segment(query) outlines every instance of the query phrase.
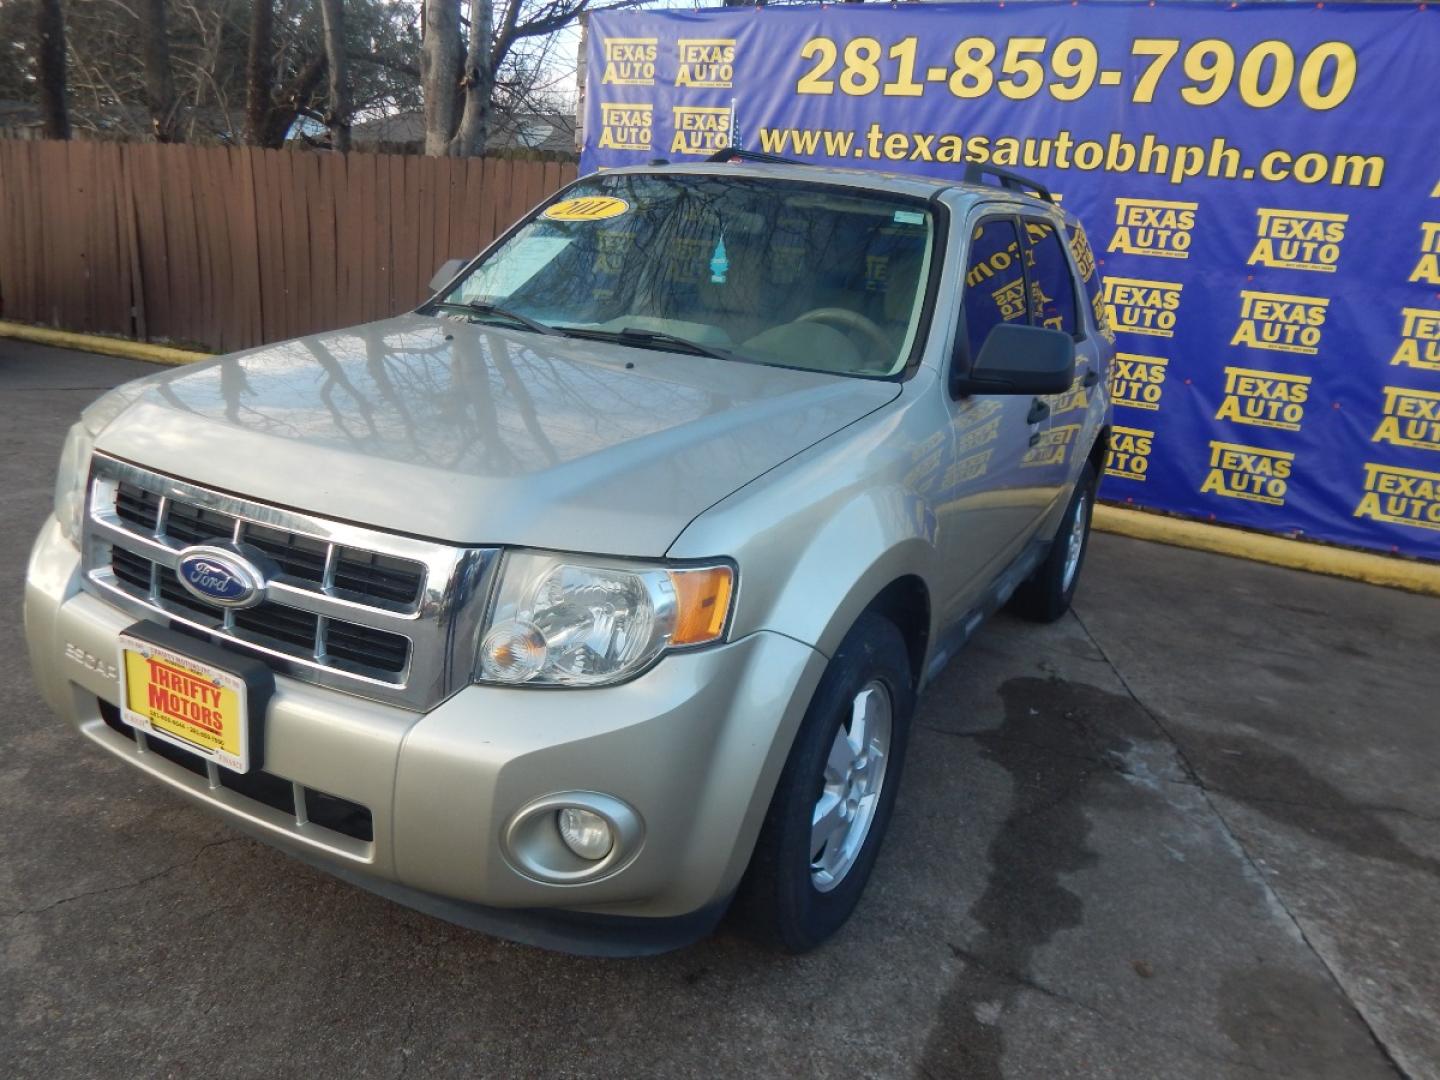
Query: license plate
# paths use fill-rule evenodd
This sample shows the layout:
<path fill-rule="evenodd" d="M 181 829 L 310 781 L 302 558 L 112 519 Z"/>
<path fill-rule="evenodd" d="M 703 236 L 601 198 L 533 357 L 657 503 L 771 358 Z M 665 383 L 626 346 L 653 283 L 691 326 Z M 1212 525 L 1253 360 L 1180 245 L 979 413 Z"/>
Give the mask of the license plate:
<path fill-rule="evenodd" d="M 250 719 L 247 682 L 241 675 L 129 633 L 120 634 L 121 716 L 126 723 L 152 736 L 195 753 L 239 774 L 251 769 Z"/>

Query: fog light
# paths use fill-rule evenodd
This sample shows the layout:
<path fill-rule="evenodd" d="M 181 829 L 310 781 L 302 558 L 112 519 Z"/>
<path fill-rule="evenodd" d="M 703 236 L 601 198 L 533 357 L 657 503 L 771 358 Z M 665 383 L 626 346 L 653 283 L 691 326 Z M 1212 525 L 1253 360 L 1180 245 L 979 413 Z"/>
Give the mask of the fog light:
<path fill-rule="evenodd" d="M 584 790 L 551 792 L 524 805 L 511 816 L 501 836 L 502 851 L 513 868 L 526 877 L 545 884 L 562 885 L 594 882 L 616 875 L 633 863 L 644 847 L 645 826 L 636 809 L 613 795 Z"/>
<path fill-rule="evenodd" d="M 601 816 L 591 811 L 575 807 L 567 807 L 558 811 L 556 820 L 559 833 L 566 846 L 579 857 L 594 861 L 602 859 L 611 851 L 614 841 L 609 823 Z"/>

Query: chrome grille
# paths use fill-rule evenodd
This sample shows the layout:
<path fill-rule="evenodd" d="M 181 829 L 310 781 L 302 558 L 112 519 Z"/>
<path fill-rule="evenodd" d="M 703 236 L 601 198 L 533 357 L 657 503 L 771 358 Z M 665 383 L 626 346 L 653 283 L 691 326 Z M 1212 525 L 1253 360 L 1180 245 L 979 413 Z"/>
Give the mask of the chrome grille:
<path fill-rule="evenodd" d="M 495 549 L 457 547 L 341 523 L 238 498 L 96 454 L 92 466 L 85 540 L 86 584 L 89 589 L 142 618 L 183 624 L 262 659 L 283 674 L 384 701 L 422 709 L 431 707 L 469 680 Z M 174 571 L 182 551 L 193 544 L 245 545 L 264 554 L 279 571 L 265 583 L 261 603 L 238 611 L 210 604 L 183 589 Z"/>

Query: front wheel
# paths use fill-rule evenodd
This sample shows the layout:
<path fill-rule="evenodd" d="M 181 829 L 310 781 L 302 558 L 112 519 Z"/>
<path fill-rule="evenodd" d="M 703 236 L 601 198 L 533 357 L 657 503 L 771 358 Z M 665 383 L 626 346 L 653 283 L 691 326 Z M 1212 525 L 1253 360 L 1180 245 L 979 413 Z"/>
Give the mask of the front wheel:
<path fill-rule="evenodd" d="M 1046 559 L 1016 591 L 1011 602 L 1012 609 L 1023 617 L 1042 622 L 1052 622 L 1060 618 L 1070 607 L 1088 547 L 1097 481 L 1093 466 L 1087 462 L 1078 479 L 1071 499 Z"/>
<path fill-rule="evenodd" d="M 805 716 L 777 786 L 742 889 L 740 908 L 747 923 L 764 937 L 795 953 L 813 949 L 837 931 L 853 912 L 873 868 L 896 798 L 915 695 L 906 644 L 893 622 L 869 612 L 859 618 L 828 665 Z"/>

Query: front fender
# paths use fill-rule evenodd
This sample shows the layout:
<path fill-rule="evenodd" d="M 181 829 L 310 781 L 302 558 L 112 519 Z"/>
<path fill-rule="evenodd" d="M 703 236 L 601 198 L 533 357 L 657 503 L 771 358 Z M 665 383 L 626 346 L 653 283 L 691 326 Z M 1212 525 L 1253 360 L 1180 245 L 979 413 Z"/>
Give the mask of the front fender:
<path fill-rule="evenodd" d="M 933 580 L 933 563 L 936 557 L 933 513 L 918 497 L 889 492 L 855 499 L 796 551 L 788 574 L 776 581 L 773 599 L 755 614 L 766 626 L 810 645 L 827 657 L 832 656 L 855 621 L 889 584 L 912 575 L 927 583 Z M 926 640 L 934 640 L 936 627 L 930 624 Z"/>
<path fill-rule="evenodd" d="M 936 580 L 936 516 L 922 484 L 937 471 L 928 464 L 939 459 L 921 400 L 906 408 L 901 402 L 820 443 L 711 508 L 682 533 L 668 553 L 677 558 L 734 557 L 741 570 L 731 633 L 732 639 L 761 630 L 778 631 L 831 656 L 856 618 L 885 587 L 900 577 L 915 576 L 926 584 Z M 931 604 L 931 621 L 939 605 Z"/>

